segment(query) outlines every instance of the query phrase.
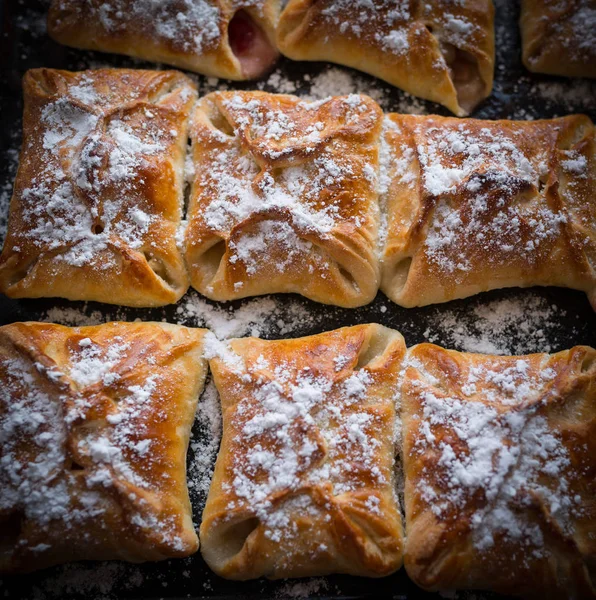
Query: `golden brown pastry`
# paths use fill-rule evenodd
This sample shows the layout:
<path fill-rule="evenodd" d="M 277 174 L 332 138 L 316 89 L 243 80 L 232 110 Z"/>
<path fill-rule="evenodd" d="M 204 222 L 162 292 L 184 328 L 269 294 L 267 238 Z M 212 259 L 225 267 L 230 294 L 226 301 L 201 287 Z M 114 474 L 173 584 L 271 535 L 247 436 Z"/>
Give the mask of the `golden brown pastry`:
<path fill-rule="evenodd" d="M 426 590 L 485 589 L 526 597 L 545 598 L 596 598 L 596 350 L 581 346 L 554 354 L 505 357 L 460 353 L 424 343 L 409 350 L 401 391 L 406 527 L 405 567 L 410 577 Z"/>
<path fill-rule="evenodd" d="M 279 0 L 52 0 L 48 18 L 48 31 L 56 41 L 73 47 L 118 53 L 172 65 L 207 75 L 238 80 L 256 78 L 266 72 L 278 58 L 278 52 L 274 45 L 274 30 L 279 11 Z"/>
<path fill-rule="evenodd" d="M 579 115 L 557 119 L 525 122 L 466 120 L 433 116 L 412 116 L 391 114 L 385 119 L 381 166 L 381 210 L 387 217 L 382 253 L 382 289 L 394 302 L 407 307 L 443 302 L 497 288 L 548 285 L 584 290 L 596 308 L 596 157 L 593 125 L 587 117 Z"/>
<path fill-rule="evenodd" d="M 403 537 L 394 479 L 395 382 L 405 347 L 401 334 L 378 325 L 362 325 L 299 339 L 272 342 L 253 338 L 235 339 L 227 346 L 212 337 L 204 343 L 222 403 L 223 436 L 200 531 L 202 555 L 218 576 L 241 580 L 259 577 L 280 578 L 339 573 L 376 577 L 390 574 L 401 566 Z"/>
<path fill-rule="evenodd" d="M 522 55 L 524 64 L 530 71 L 572 77 L 596 77 L 596 0 L 522 0 L 520 22 L 522 38 Z"/>
<path fill-rule="evenodd" d="M 366 96 L 354 95 L 310 102 L 292 96 L 253 92 L 216 92 L 203 98 L 196 109 L 191 127 L 192 155 L 195 172 L 190 198 L 186 236 L 186 259 L 193 287 L 212 300 L 226 300 L 276 292 L 296 292 L 319 302 L 344 306 L 358 306 L 370 302 L 377 292 L 379 280 L 376 248 L 378 221 L 377 190 L 378 146 L 382 114 L 377 104 Z"/>
<path fill-rule="evenodd" d="M 66 561 L 88 559 L 119 559 L 136 562 L 191 555 L 198 549 L 186 484 L 186 451 L 197 402 L 206 374 L 206 362 L 202 357 L 203 331 L 161 323 L 112 323 L 91 327 L 71 328 L 45 323 L 16 323 L 0 328 L 0 535 L 0 572 L 30 571 Z"/>
<path fill-rule="evenodd" d="M 176 244 L 176 236 L 182 219 L 185 157 L 190 110 L 197 94 L 190 80 L 176 72 L 105 69 L 75 73 L 48 69 L 33 69 L 24 76 L 25 101 L 22 151 L 10 209 L 8 233 L 0 260 L 0 291 L 14 298 L 59 296 L 75 300 L 92 300 L 132 306 L 156 306 L 176 302 L 189 287 L 182 255 Z"/>
<path fill-rule="evenodd" d="M 490 94 L 492 88 L 494 64 L 494 9 L 491 0 L 468 0 L 464 3 L 450 0 L 434 0 L 422 2 L 417 0 L 290 0 L 281 15 L 277 31 L 277 43 L 282 53 L 295 60 L 327 60 L 365 71 L 413 94 L 442 104 L 459 116 L 468 114 L 479 102 Z"/>

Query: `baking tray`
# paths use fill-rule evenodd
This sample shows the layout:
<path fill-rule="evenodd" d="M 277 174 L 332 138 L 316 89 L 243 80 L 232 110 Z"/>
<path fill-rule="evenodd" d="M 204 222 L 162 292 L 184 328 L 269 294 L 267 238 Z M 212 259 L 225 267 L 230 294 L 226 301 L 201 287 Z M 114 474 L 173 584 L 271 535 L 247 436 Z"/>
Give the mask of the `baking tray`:
<path fill-rule="evenodd" d="M 217 305 L 191 291 L 179 304 L 156 309 L 136 309 L 61 300 L 10 300 L 0 296 L 0 325 L 20 320 L 46 320 L 71 325 L 93 324 L 111 320 L 161 320 L 194 326 L 208 326 L 221 336 L 258 334 L 266 338 L 297 337 L 357 323 L 379 322 L 401 331 L 409 345 L 427 340 L 460 350 L 506 353 L 553 352 L 579 344 L 596 345 L 596 317 L 583 293 L 555 288 L 534 288 L 527 290 L 500 290 L 437 306 L 403 310 L 380 293 L 372 304 L 358 309 L 343 309 L 317 304 L 293 295 L 278 295 Z M 198 553 L 190 558 L 138 565 L 116 562 L 71 564 L 24 576 L 0 579 L 0 596 L 8 598 L 47 599 L 78 598 L 96 599 L 123 598 L 163 599 L 202 598 L 438 598 L 442 596 L 423 592 L 410 581 L 403 570 L 387 578 L 375 580 L 343 576 L 274 582 L 262 580 L 241 583 L 225 581 L 211 573 Z M 0 7 L 1 38 L 0 43 L 0 240 L 4 236 L 8 206 L 20 143 L 22 102 L 21 77 L 27 69 L 41 66 L 76 70 L 104 66 L 155 68 L 153 64 L 113 55 L 69 49 L 53 42 L 45 31 L 46 0 L 1 0 Z M 517 0 L 496 0 L 496 34 L 497 62 L 493 95 L 474 112 L 473 117 L 524 119 L 553 117 L 581 111 L 596 121 L 596 82 L 532 75 L 521 66 Z M 371 94 L 388 111 L 450 114 L 440 106 L 416 99 L 365 74 L 323 63 L 297 63 L 281 59 L 274 72 L 256 83 L 233 83 L 198 77 L 201 94 L 216 89 L 261 89 L 315 96 L 358 91 Z M 191 496 L 196 522 L 201 516 L 209 474 L 200 468 L 197 456 L 214 458 L 218 442 L 205 414 L 197 417 L 188 459 Z M 499 598 L 487 593 L 462 592 L 441 597 Z"/>

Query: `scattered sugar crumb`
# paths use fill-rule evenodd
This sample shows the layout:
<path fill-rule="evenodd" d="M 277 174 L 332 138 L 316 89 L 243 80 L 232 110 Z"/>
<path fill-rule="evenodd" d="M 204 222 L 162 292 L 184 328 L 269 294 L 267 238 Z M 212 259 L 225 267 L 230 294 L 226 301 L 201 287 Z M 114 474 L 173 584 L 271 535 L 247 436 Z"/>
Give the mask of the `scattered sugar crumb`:
<path fill-rule="evenodd" d="M 542 297 L 526 292 L 517 298 L 497 300 L 486 303 L 475 302 L 473 306 L 458 310 L 437 308 L 435 314 L 429 318 L 429 326 L 423 334 L 427 341 L 463 351 L 502 355 L 507 354 L 526 354 L 534 352 L 550 352 L 554 350 L 553 344 L 558 334 L 566 330 L 568 326 L 561 321 L 568 313 L 562 308 L 550 303 Z"/>
<path fill-rule="evenodd" d="M 220 339 L 250 335 L 255 337 L 268 336 L 273 333 L 284 335 L 323 324 L 326 318 L 322 313 L 310 311 L 302 301 L 286 296 L 257 298 L 248 300 L 235 309 L 231 306 L 217 305 L 209 302 L 194 292 L 190 292 L 181 301 L 176 309 L 176 322 L 186 325 L 207 327 Z"/>
<path fill-rule="evenodd" d="M 120 597 L 123 590 L 130 590 L 140 587 L 144 581 L 143 573 L 136 566 L 119 562 L 112 561 L 110 562 L 99 562 L 91 564 L 71 563 L 58 568 L 57 573 L 48 576 L 32 590 L 31 600 L 42 600 L 68 597 L 72 595 L 83 595 L 89 599 L 110 600 Z"/>
<path fill-rule="evenodd" d="M 275 596 L 281 600 L 297 598 L 307 598 L 311 596 L 319 596 L 323 592 L 329 590 L 329 582 L 323 578 L 315 578 L 311 579 L 284 584 L 276 593 Z"/>

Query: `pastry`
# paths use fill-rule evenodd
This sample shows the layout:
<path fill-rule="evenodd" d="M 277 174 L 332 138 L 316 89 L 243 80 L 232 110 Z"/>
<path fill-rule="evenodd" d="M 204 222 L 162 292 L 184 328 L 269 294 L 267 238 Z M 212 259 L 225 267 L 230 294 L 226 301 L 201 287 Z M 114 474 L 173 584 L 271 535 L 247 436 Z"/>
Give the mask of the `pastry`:
<path fill-rule="evenodd" d="M 202 357 L 203 331 L 161 323 L 111 323 L 91 327 L 69 328 L 47 323 L 15 323 L 0 328 L 0 530 L 0 573 L 29 571 L 68 561 L 118 559 L 137 562 L 187 556 L 198 549 L 186 484 L 186 451 L 197 402 L 206 374 L 206 362 Z"/>
<path fill-rule="evenodd" d="M 204 344 L 222 404 L 223 436 L 200 530 L 201 550 L 208 565 L 221 577 L 242 580 L 264 576 L 272 579 L 338 573 L 375 577 L 389 574 L 401 566 L 403 537 L 394 479 L 394 432 L 396 420 L 393 398 L 399 363 L 405 351 L 402 335 L 378 325 L 359 325 L 301 339 L 268 341 L 253 338 L 235 339 L 227 345 L 213 338 Z"/>
<path fill-rule="evenodd" d="M 468 0 L 464 3 L 450 0 L 433 0 L 429 2 L 418 2 L 411 0 L 290 0 L 281 15 L 277 30 L 277 44 L 282 53 L 295 60 L 327 60 L 352 67 L 376 76 L 410 93 L 442 104 L 459 116 L 469 114 L 478 103 L 489 95 L 492 88 L 494 64 L 494 9 L 491 0 Z"/>
<path fill-rule="evenodd" d="M 522 38 L 522 55 L 524 64 L 530 71 L 570 77 L 596 77 L 596 0 L 522 0 L 520 23 Z"/>
<path fill-rule="evenodd" d="M 507 357 L 461 353 L 424 343 L 409 350 L 400 394 L 405 482 L 406 541 L 404 563 L 410 577 L 426 590 L 483 589 L 531 598 L 596 598 L 596 350 L 580 346 L 553 355 L 543 354 Z"/>
<path fill-rule="evenodd" d="M 59 296 L 74 300 L 92 300 L 132 306 L 156 306 L 176 302 L 189 287 L 182 255 L 176 244 L 176 235 L 182 219 L 184 182 L 184 167 L 190 110 L 197 94 L 190 81 L 181 73 L 108 69 L 75 73 L 48 69 L 33 69 L 24 76 L 25 101 L 22 151 L 11 203 L 7 237 L 0 260 L 0 291 L 14 298 Z"/>
<path fill-rule="evenodd" d="M 366 96 L 354 95 L 310 102 L 292 96 L 253 92 L 216 92 L 203 98 L 195 111 L 191 127 L 192 157 L 195 173 L 191 189 L 185 247 L 187 264 L 192 286 L 210 299 L 219 301 L 277 292 L 296 292 L 319 302 L 344 306 L 358 306 L 370 302 L 377 292 L 379 280 L 376 251 L 378 215 L 376 184 L 378 161 L 378 146 L 382 115 L 379 106 Z"/>
<path fill-rule="evenodd" d="M 380 204 L 388 222 L 383 224 L 382 277 L 381 289 L 395 302 L 407 307 L 443 302 L 497 288 L 548 285 L 584 290 L 596 308 L 596 157 L 593 125 L 587 117 L 579 115 L 557 119 L 524 122 L 479 120 L 390 114 L 385 119 L 382 147 Z"/>
<path fill-rule="evenodd" d="M 56 41 L 74 47 L 123 54 L 157 62 L 162 62 L 207 75 L 238 80 L 257 78 L 266 72 L 278 58 L 278 52 L 274 45 L 274 30 L 279 11 L 279 0 L 52 0 L 48 18 L 48 31 Z"/>

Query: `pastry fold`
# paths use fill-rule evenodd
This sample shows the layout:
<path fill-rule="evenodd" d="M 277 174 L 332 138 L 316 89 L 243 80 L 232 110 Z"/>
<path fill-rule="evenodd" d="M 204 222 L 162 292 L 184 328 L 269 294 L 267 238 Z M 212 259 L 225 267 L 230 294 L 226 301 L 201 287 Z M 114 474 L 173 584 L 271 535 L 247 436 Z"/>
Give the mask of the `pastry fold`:
<path fill-rule="evenodd" d="M 400 334 L 378 325 L 359 325 L 301 339 L 272 341 L 249 338 L 232 340 L 227 346 L 213 338 L 205 343 L 211 369 L 222 402 L 223 436 L 200 530 L 202 555 L 217 575 L 240 580 L 265 576 L 272 579 L 339 573 L 375 577 L 391 574 L 401 566 L 403 538 L 394 471 L 396 413 L 393 399 L 398 371 L 406 347 Z"/>
<path fill-rule="evenodd" d="M 273 66 L 279 54 L 274 44 L 274 31 L 279 12 L 279 0 L 52 0 L 48 16 L 48 33 L 58 42 L 72 47 L 122 54 L 160 63 L 164 63 L 211 76 L 239 80 L 257 78 Z"/>
<path fill-rule="evenodd" d="M 13 298 L 62 297 L 74 300 L 91 300 L 131 306 L 158 306 L 178 301 L 188 288 L 188 279 L 182 255 L 176 244 L 176 235 L 183 217 L 184 167 L 190 109 L 196 98 L 196 90 L 191 81 L 180 73 L 118 69 L 103 69 L 78 73 L 48 69 L 34 69 L 27 72 L 23 81 L 24 97 L 23 145 L 9 213 L 8 233 L 0 260 L 0 291 Z"/>
<path fill-rule="evenodd" d="M 504 357 L 461 353 L 424 343 L 409 350 L 400 393 L 405 481 L 406 540 L 404 563 L 410 577 L 426 590 L 483 589 L 530 598 L 596 598 L 596 350 L 580 346 L 555 354 Z"/>
<path fill-rule="evenodd" d="M 364 305 L 375 297 L 379 282 L 379 270 L 376 252 L 378 221 L 377 190 L 378 148 L 382 114 L 377 104 L 366 96 L 353 95 L 310 102 L 292 96 L 253 92 L 216 92 L 203 98 L 196 109 L 191 128 L 193 175 L 185 241 L 186 259 L 192 286 L 210 299 L 219 301 L 277 292 L 296 292 L 319 302 L 347 307 Z"/>
<path fill-rule="evenodd" d="M 494 65 L 494 8 L 491 0 L 469 0 L 465 2 L 453 2 L 449 0 L 434 0 L 430 2 L 371 0 L 290 0 L 281 15 L 277 30 L 277 44 L 282 53 L 295 60 L 326 60 L 355 68 L 378 77 L 417 96 L 440 103 L 459 116 L 469 114 L 479 102 L 489 95 L 492 88 Z"/>
<path fill-rule="evenodd" d="M 382 270 L 381 290 L 393 301 L 405 307 L 420 306 L 462 298 L 484 291 L 503 287 L 558 286 L 586 291 L 592 306 L 596 306 L 596 150 L 593 125 L 588 117 L 579 115 L 550 120 L 528 121 L 496 121 L 390 114 L 385 119 L 381 148 L 380 205 L 386 221 L 382 226 L 381 258 Z"/>
<path fill-rule="evenodd" d="M 29 571 L 68 561 L 120 559 L 135 562 L 187 556 L 198 550 L 198 540 L 193 524 L 186 482 L 186 452 L 198 399 L 203 387 L 207 366 L 201 354 L 204 331 L 162 323 L 114 323 L 97 326 L 72 328 L 42 323 L 16 323 L 0 328 L 0 527 L 0 573 Z"/>
<path fill-rule="evenodd" d="M 522 41 L 522 56 L 524 64 L 530 71 L 570 77 L 583 77 L 596 78 L 596 2 L 592 0 L 522 0 L 520 22 Z"/>

